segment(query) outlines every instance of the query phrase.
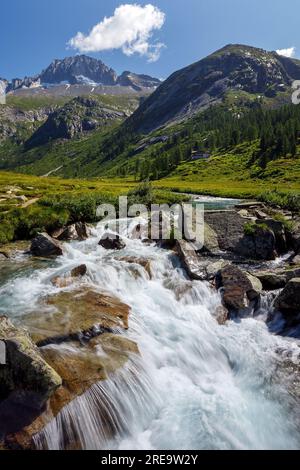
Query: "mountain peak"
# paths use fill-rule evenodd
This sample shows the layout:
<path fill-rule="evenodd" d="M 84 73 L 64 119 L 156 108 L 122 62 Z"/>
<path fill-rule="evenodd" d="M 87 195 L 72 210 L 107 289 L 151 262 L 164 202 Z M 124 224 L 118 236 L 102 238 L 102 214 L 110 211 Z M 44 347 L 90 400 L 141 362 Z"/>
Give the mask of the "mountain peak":
<path fill-rule="evenodd" d="M 250 46 L 238 44 L 229 44 L 207 57 L 171 75 L 141 106 L 130 119 L 134 130 L 141 132 L 148 132 L 167 124 L 189 118 L 198 112 L 218 103 L 222 103 L 229 91 L 233 91 L 237 95 L 241 92 L 249 95 L 249 100 L 267 98 L 287 100 L 287 91 L 293 80 L 300 79 L 300 63 L 274 53 Z"/>
<path fill-rule="evenodd" d="M 94 83 L 111 86 L 116 84 L 117 79 L 117 75 L 115 71 L 107 66 L 100 60 L 84 55 L 77 55 L 75 56 L 67 57 L 63 59 L 56 59 L 43 71 L 39 77 L 42 83 L 47 83 L 51 84 L 65 82 L 72 84 L 76 84 L 78 82 L 77 77 L 84 77 Z"/>

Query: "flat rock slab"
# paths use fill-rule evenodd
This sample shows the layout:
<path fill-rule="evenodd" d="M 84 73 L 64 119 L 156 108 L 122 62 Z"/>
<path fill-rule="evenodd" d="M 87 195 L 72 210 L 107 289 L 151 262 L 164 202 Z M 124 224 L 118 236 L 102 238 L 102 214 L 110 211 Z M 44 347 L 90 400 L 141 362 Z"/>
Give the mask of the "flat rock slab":
<path fill-rule="evenodd" d="M 100 293 L 91 289 L 81 288 L 76 290 L 64 291 L 46 298 L 43 304 L 40 311 L 36 311 L 24 318 L 24 325 L 28 328 L 33 339 L 39 345 L 77 337 L 85 333 L 97 333 L 97 329 L 108 330 L 128 329 L 129 306 L 123 303 L 118 299 L 107 294 Z"/>

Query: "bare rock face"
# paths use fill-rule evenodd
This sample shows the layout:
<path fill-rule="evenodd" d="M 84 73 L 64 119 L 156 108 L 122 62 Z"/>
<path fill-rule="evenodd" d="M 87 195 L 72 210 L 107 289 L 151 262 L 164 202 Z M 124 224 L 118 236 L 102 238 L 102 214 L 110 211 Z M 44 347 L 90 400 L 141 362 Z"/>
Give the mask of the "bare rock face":
<path fill-rule="evenodd" d="M 45 361 L 25 330 L 16 328 L 7 317 L 0 317 L 0 341 L 4 342 L 5 346 L 5 364 L 0 365 L 0 440 L 8 433 L 15 432 L 20 428 L 31 423 L 34 418 L 42 411 L 48 400 L 56 390 L 62 383 L 60 376 Z"/>
<path fill-rule="evenodd" d="M 244 272 L 237 267 L 232 265 L 229 265 L 220 270 L 216 277 L 216 286 L 218 289 L 222 288 L 223 302 L 226 308 L 230 311 L 238 312 L 241 310 L 247 309 L 253 305 L 253 308 L 259 301 L 262 290 L 262 286 L 259 280 L 253 276 Z"/>
<path fill-rule="evenodd" d="M 274 305 L 276 309 L 289 316 L 293 316 L 297 317 L 300 313 L 300 277 L 294 278 L 290 280 L 286 286 L 280 294 L 276 299 Z"/>
<path fill-rule="evenodd" d="M 54 256 L 62 256 L 63 252 L 61 244 L 56 240 L 51 237 L 46 233 L 40 233 L 37 237 L 32 240 L 30 251 L 35 256 L 47 257 Z"/>

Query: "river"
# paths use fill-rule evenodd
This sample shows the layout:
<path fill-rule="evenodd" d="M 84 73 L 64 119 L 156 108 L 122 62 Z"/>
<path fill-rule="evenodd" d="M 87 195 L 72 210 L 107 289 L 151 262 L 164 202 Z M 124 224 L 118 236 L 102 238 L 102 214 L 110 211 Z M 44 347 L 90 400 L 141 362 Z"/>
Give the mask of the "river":
<path fill-rule="evenodd" d="M 36 448 L 63 449 L 63 433 L 72 433 L 74 428 L 84 449 L 262 449 L 300 449 L 299 405 L 288 391 L 284 380 L 274 380 L 277 363 L 277 351 L 291 349 L 295 346 L 288 340 L 270 333 L 263 317 L 242 319 L 228 322 L 225 326 L 219 326 L 213 314 L 221 303 L 220 293 L 213 291 L 207 282 L 189 281 L 174 252 L 126 238 L 127 247 L 121 252 L 106 251 L 97 244 L 104 231 L 104 224 L 98 224 L 88 241 L 65 243 L 65 255 L 53 261 L 32 261 L 28 256 L 19 254 L 14 260 L 1 265 L 0 312 L 9 316 L 17 325 L 22 325 L 23 319 L 39 305 L 40 299 L 59 290 L 51 284 L 50 279 L 84 263 L 89 269 L 82 284 L 112 293 L 131 307 L 129 330 L 124 334 L 138 344 L 141 357 L 133 357 L 124 369 L 106 381 L 95 385 L 86 393 L 67 406 L 35 439 Z M 137 279 L 130 266 L 120 262 L 120 256 L 142 257 L 151 260 L 152 279 L 142 273 Z M 105 408 L 110 419 L 118 424 L 115 436 L 108 435 L 99 410 Z"/>

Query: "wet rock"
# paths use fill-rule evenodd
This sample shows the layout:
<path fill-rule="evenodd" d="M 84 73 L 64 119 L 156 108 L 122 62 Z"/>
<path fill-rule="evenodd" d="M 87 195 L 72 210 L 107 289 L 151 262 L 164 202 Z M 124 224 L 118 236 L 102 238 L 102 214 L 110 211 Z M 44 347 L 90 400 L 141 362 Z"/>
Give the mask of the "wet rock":
<path fill-rule="evenodd" d="M 68 273 L 65 275 L 61 276 L 57 276 L 51 279 L 52 284 L 57 287 L 60 288 L 65 288 L 73 284 L 73 283 L 76 278 L 83 277 L 87 272 L 87 266 L 84 264 L 73 269 Z"/>
<path fill-rule="evenodd" d="M 179 301 L 184 298 L 187 294 L 191 294 L 192 293 L 193 285 L 191 281 L 182 280 L 178 281 L 179 280 L 174 281 L 173 279 L 169 279 L 164 282 L 164 287 L 174 292 L 177 301 Z"/>
<path fill-rule="evenodd" d="M 6 355 L 5 364 L 0 365 L 0 438 L 11 432 L 15 432 L 24 426 L 30 424 L 43 409 L 47 401 L 55 391 L 62 383 L 60 376 L 46 362 L 42 357 L 38 349 L 32 342 L 26 331 L 15 327 L 7 317 L 0 317 L 0 340 L 5 343 Z"/>
<path fill-rule="evenodd" d="M 63 252 L 62 247 L 59 242 L 51 237 L 46 233 L 40 233 L 37 237 L 32 240 L 30 251 L 35 256 L 47 257 L 54 256 L 62 256 Z"/>
<path fill-rule="evenodd" d="M 260 281 L 262 283 L 263 289 L 268 291 L 277 290 L 282 288 L 286 285 L 287 281 L 287 277 L 285 274 L 281 274 L 273 272 L 264 271 L 262 272 L 256 272 L 255 275 Z"/>
<path fill-rule="evenodd" d="M 43 357 L 57 372 L 62 378 L 63 384 L 51 397 L 47 404 L 46 410 L 31 424 L 12 436 L 8 441 L 10 448 L 30 449 L 34 449 L 33 437 L 37 434 L 69 404 L 75 399 L 85 393 L 95 384 L 107 379 L 109 375 L 124 367 L 130 358 L 139 353 L 137 344 L 130 340 L 113 334 L 105 334 L 93 339 L 86 346 L 81 346 L 77 343 L 71 343 L 59 345 L 50 345 L 41 349 L 41 353 Z M 112 418 L 108 416 L 103 416 L 103 420 L 109 424 Z"/>
<path fill-rule="evenodd" d="M 109 375 L 125 365 L 128 359 L 130 354 L 138 354 L 138 349 L 137 344 L 125 338 L 111 334 L 104 334 L 91 340 L 87 346 L 80 347 L 76 344 L 71 343 L 67 345 L 55 346 L 48 346 L 42 349 L 42 354 L 44 358 L 57 372 L 63 378 L 63 385 L 51 399 L 50 405 L 54 416 L 67 404 L 71 402 L 75 397 L 81 395 L 93 385 L 96 383 L 107 379 Z"/>
<path fill-rule="evenodd" d="M 224 306 L 231 311 L 239 312 L 240 310 L 247 309 L 252 306 L 255 307 L 259 302 L 262 289 L 262 286 L 259 280 L 253 276 L 244 272 L 237 267 L 232 265 L 229 265 L 219 271 L 216 277 L 216 285 L 217 289 L 222 288 L 222 294 Z"/>
<path fill-rule="evenodd" d="M 283 314 L 290 315 L 296 315 L 296 316 L 300 314 L 300 278 L 293 278 L 288 282 L 286 286 L 283 290 L 275 300 L 274 304 L 275 308 L 282 312 Z"/>
<path fill-rule="evenodd" d="M 62 292 L 47 297 L 43 304 L 40 305 L 40 309 L 25 317 L 23 322 L 26 328 L 28 328 L 32 337 L 37 344 L 41 345 L 64 341 L 70 339 L 78 339 L 86 337 L 95 336 L 105 331 L 117 331 L 128 328 L 129 307 L 118 299 L 107 294 L 100 293 L 91 289 L 81 288 L 75 290 Z"/>
<path fill-rule="evenodd" d="M 72 268 L 71 275 L 73 277 L 80 277 L 86 275 L 87 271 L 87 266 L 84 264 L 83 264 L 79 266 L 73 269 Z"/>
<path fill-rule="evenodd" d="M 227 308 L 221 305 L 219 306 L 218 306 L 215 312 L 214 316 L 216 319 L 219 325 L 225 325 L 227 321 L 229 318 L 229 312 Z"/>
<path fill-rule="evenodd" d="M 197 280 L 206 280 L 206 271 L 205 266 L 200 264 L 200 258 L 197 254 L 192 243 L 188 242 L 184 240 L 176 240 L 176 250 L 179 257 L 190 278 Z"/>
<path fill-rule="evenodd" d="M 71 225 L 68 226 L 59 232 L 56 233 L 56 238 L 61 241 L 70 241 L 74 240 L 82 241 L 88 239 L 89 235 L 89 230 L 86 224 L 81 222 L 78 222 L 78 223 Z"/>
<path fill-rule="evenodd" d="M 148 275 L 150 279 L 152 278 L 151 265 L 151 261 L 147 259 L 143 258 L 131 257 L 123 257 L 119 260 L 130 264 L 136 264 L 142 266 Z"/>
<path fill-rule="evenodd" d="M 118 236 L 108 235 L 106 235 L 100 240 L 99 245 L 106 249 L 107 250 L 121 250 L 125 248 L 126 246 L 125 242 Z"/>

